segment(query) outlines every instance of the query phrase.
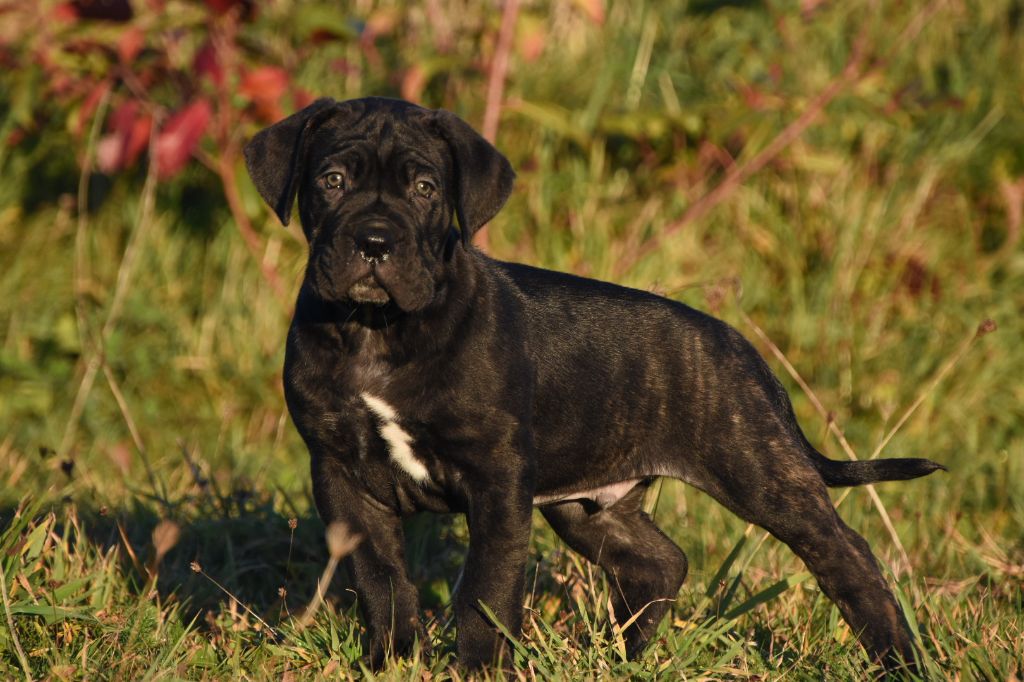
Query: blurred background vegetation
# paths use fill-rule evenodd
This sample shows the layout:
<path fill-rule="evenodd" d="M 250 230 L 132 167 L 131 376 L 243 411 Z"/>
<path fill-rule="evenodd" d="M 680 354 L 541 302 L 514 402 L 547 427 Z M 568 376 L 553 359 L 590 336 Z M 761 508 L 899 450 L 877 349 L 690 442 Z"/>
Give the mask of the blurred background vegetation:
<path fill-rule="evenodd" d="M 290 632 L 288 616 L 308 600 L 325 557 L 320 525 L 311 509 L 306 454 L 284 410 L 280 377 L 284 336 L 306 249 L 298 226 L 283 229 L 260 201 L 241 164 L 240 148 L 255 131 L 318 97 L 396 96 L 456 112 L 493 138 L 519 172 L 516 193 L 479 242 L 494 255 L 654 290 L 725 318 L 756 343 L 788 386 L 808 437 L 832 456 L 913 455 L 942 461 L 951 473 L 853 493 L 840 509 L 893 573 L 931 662 L 943 675 L 1003 679 L 1020 674 L 1024 559 L 1024 248 L 1024 37 L 1021 0 L 838 3 L 825 0 L 512 0 L 498 1 L 76 0 L 0 4 L 0 559 L 9 596 L 0 630 L 0 670 L 57 675 L 277 677 L 298 672 L 358 675 L 359 631 L 343 587 L 337 589 L 342 612 L 324 612 L 312 629 Z M 691 557 L 691 576 L 660 644 L 640 664 L 624 664 L 591 620 L 603 613 L 607 584 L 563 550 L 541 522 L 536 525 L 532 631 L 522 658 L 557 677 L 615 674 L 857 675 L 859 649 L 792 555 L 773 541 L 736 545 L 751 530 L 698 493 L 671 483 L 652 502 L 652 512 Z M 400 679 L 448 673 L 446 603 L 461 555 L 459 522 L 414 518 L 408 548 L 440 655 L 390 669 Z M 788 575 L 777 599 L 719 616 Z"/>

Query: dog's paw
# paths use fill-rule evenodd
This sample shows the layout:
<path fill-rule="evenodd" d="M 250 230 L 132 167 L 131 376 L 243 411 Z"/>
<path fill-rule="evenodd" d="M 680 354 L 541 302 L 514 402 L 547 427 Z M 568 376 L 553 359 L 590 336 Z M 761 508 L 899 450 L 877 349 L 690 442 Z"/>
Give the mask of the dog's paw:
<path fill-rule="evenodd" d="M 512 664 L 511 657 L 511 652 L 504 638 L 500 636 L 459 637 L 457 647 L 459 665 L 467 670 L 472 671 L 486 668 L 497 672 L 510 669 Z"/>
<path fill-rule="evenodd" d="M 422 657 L 428 657 L 432 654 L 433 648 L 425 629 L 419 623 L 405 632 L 384 633 L 372 636 L 369 641 L 366 654 L 359 660 L 364 666 L 375 672 L 382 670 L 387 664 L 389 660 L 400 658 L 409 658 L 418 652 Z"/>

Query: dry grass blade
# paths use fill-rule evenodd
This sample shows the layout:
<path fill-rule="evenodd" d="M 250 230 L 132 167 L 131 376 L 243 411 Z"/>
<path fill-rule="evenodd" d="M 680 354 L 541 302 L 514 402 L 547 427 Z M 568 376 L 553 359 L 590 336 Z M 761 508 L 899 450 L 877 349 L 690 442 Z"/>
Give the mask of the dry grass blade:
<path fill-rule="evenodd" d="M 109 366 L 104 361 L 103 366 L 104 374 L 111 392 L 114 397 L 130 435 L 142 459 L 150 485 L 154 494 L 164 502 L 165 506 L 169 506 L 169 502 L 161 496 L 154 471 L 135 420 L 132 416 L 127 402 L 114 375 Z"/>
<path fill-rule="evenodd" d="M 84 338 L 92 338 L 94 347 L 88 357 L 58 451 L 61 457 L 65 457 L 72 445 L 79 421 L 93 387 L 96 375 L 103 362 L 104 344 L 117 323 L 129 284 L 134 274 L 139 251 L 154 223 L 154 211 L 157 174 L 156 170 L 155 137 L 158 126 L 155 122 L 151 130 L 149 143 L 150 157 L 138 218 L 124 252 L 118 272 L 114 291 L 104 324 L 99 334 L 90 333 L 84 313 L 79 315 L 79 324 L 85 326 L 79 333 Z M 83 167 L 83 177 L 91 173 L 91 164 L 87 161 Z M 80 222 L 78 230 L 80 234 L 85 230 L 85 222 Z M 76 261 L 76 271 L 83 266 Z M 80 191 L 80 202 L 84 201 L 81 197 L 84 189 Z M 91 149 L 87 158 L 92 158 Z"/>
<path fill-rule="evenodd" d="M 924 401 L 967 354 L 979 338 L 993 332 L 997 329 L 996 323 L 990 319 L 986 319 L 978 325 L 977 329 L 963 342 L 958 350 L 949 357 L 932 379 L 920 393 L 895 424 L 878 444 L 868 459 L 876 459 L 895 435 L 916 411 Z"/>
<path fill-rule="evenodd" d="M 835 422 L 834 415 L 826 410 L 814 392 L 781 350 L 767 335 L 742 309 L 740 314 L 745 323 L 752 328 L 756 335 L 768 346 L 772 353 L 783 365 L 791 376 L 800 386 L 815 407 L 821 417 L 827 421 L 829 428 L 837 437 L 848 457 L 854 461 L 858 460 L 856 453 L 849 444 L 842 431 Z M 873 485 L 863 485 L 878 512 L 880 518 L 891 538 L 895 547 L 908 574 L 912 574 L 913 569 L 911 562 L 904 546 L 898 535 L 885 506 Z"/>
<path fill-rule="evenodd" d="M 834 434 L 844 451 L 850 459 L 856 461 L 858 457 L 836 421 L 833 413 L 825 409 L 818 397 L 781 350 L 753 320 L 744 311 L 740 310 L 740 315 L 743 320 L 767 346 L 775 357 L 798 384 L 822 418 L 826 420 L 829 430 Z M 877 458 L 885 446 L 922 403 L 925 399 L 965 356 L 978 338 L 996 330 L 996 325 L 994 321 L 987 319 L 980 324 L 943 365 L 931 382 L 924 388 L 893 428 L 889 431 L 876 448 L 869 459 Z M 912 575 L 913 569 L 908 555 L 899 537 L 884 505 L 873 485 L 864 486 L 877 510 L 882 521 L 900 556 L 908 575 Z M 837 507 L 844 501 L 851 491 L 847 489 L 836 502 Z"/>
<path fill-rule="evenodd" d="M 675 599 L 671 598 L 656 599 L 648 602 L 630 616 L 625 623 L 619 623 L 615 615 L 611 595 L 607 600 L 606 607 L 612 627 L 614 641 L 614 645 L 622 660 L 627 660 L 627 653 L 624 635 L 625 631 L 635 623 L 651 605 L 660 602 L 670 602 L 674 603 Z M 617 589 L 622 589 L 617 586 Z"/>
<path fill-rule="evenodd" d="M 483 137 L 493 143 L 496 139 L 502 106 L 509 59 L 516 28 L 519 10 L 519 0 L 505 0 L 497 43 L 490 68 L 486 100 L 486 107 L 481 130 Z"/>
<path fill-rule="evenodd" d="M 249 607 L 240 600 L 223 585 L 204 571 L 198 561 L 192 561 L 189 566 L 193 572 L 203 576 L 222 592 L 231 599 L 233 603 L 240 607 L 249 615 L 261 624 L 266 630 L 269 636 L 273 639 L 277 639 L 277 631 Z"/>
<path fill-rule="evenodd" d="M 287 309 L 290 305 L 285 287 L 277 270 L 264 258 L 265 248 L 250 221 L 244 207 L 241 196 L 237 188 L 233 160 L 226 153 L 218 159 L 207 162 L 219 175 L 230 211 L 240 234 L 255 263 L 259 266 L 261 274 L 282 306 Z"/>
<path fill-rule="evenodd" d="M 6 585 L 6 574 L 1 560 L 0 562 L 0 595 L 2 597 L 5 614 L 11 638 L 14 647 L 26 680 L 31 682 L 32 678 L 30 673 L 31 669 L 29 662 L 21 645 L 13 619 L 9 598 Z"/>
<path fill-rule="evenodd" d="M 495 52 L 491 62 L 486 95 L 486 106 L 481 130 L 482 136 L 493 144 L 496 139 L 504 97 L 504 93 L 510 53 L 513 45 L 519 10 L 519 0 L 505 0 Z M 485 252 L 489 250 L 489 233 L 486 225 L 478 231 L 476 241 Z"/>
<path fill-rule="evenodd" d="M 339 522 L 332 522 L 326 530 L 326 541 L 330 557 L 323 573 L 318 581 L 314 597 L 297 623 L 298 629 L 303 629 L 311 624 L 324 599 L 325 590 L 332 580 L 340 560 L 353 551 L 362 540 L 362 536 L 352 533 L 346 524 Z"/>
<path fill-rule="evenodd" d="M 946 361 L 932 379 L 920 392 L 898 421 L 881 440 L 868 459 L 876 459 L 889 442 L 939 384 L 963 359 L 971 349 L 979 338 L 995 331 L 997 327 L 995 322 L 989 318 L 981 322 L 976 329 L 962 342 L 960 346 Z M 840 505 L 850 493 L 852 489 L 848 489 L 837 499 L 836 506 Z M 831 420 L 829 426 L 841 434 L 838 427 L 834 427 L 834 420 Z M 845 444 L 845 437 L 841 442 Z"/>

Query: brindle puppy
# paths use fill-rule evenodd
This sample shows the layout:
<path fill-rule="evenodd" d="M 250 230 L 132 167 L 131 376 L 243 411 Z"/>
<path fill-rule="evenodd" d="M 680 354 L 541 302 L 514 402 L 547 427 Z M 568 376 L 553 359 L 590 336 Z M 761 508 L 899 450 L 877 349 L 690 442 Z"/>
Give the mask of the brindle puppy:
<path fill-rule="evenodd" d="M 728 325 L 677 302 L 611 284 L 492 259 L 471 247 L 471 235 L 499 211 L 513 187 L 514 172 L 505 158 L 456 116 L 394 100 L 371 98 L 345 102 L 322 100 L 258 134 L 245 149 L 248 168 L 259 192 L 286 225 L 296 196 L 310 252 L 287 343 L 284 389 L 291 414 L 311 453 L 315 503 L 324 522 L 343 521 L 365 539 L 347 560 L 369 630 L 369 655 L 374 666 L 423 638 L 416 593 L 404 566 L 401 518 L 419 510 L 466 513 L 471 538 L 461 587 L 454 601 L 459 656 L 470 667 L 494 661 L 504 640 L 479 607 L 484 602 L 511 633 L 519 633 L 532 510 L 535 505 L 568 545 L 609 572 L 615 587 L 614 610 L 620 624 L 642 611 L 625 633 L 628 655 L 637 657 L 668 609 L 687 573 L 687 558 L 640 508 L 644 491 L 657 476 L 676 477 L 708 493 L 744 519 L 765 528 L 799 554 L 872 656 L 889 664 L 914 656 L 911 632 L 866 542 L 837 516 L 825 488 L 918 477 L 943 467 L 924 458 L 839 463 L 825 458 L 805 439 L 783 388 L 750 344 Z"/>

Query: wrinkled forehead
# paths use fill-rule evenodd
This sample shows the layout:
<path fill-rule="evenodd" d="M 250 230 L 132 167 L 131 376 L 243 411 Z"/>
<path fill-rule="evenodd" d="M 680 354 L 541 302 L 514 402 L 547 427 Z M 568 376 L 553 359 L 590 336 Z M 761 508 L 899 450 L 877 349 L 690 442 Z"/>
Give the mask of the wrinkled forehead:
<path fill-rule="evenodd" d="M 403 162 L 411 158 L 440 168 L 446 166 L 449 152 L 447 144 L 437 131 L 433 121 L 433 112 L 417 107 L 380 107 L 366 106 L 349 109 L 343 107 L 320 123 L 312 133 L 306 157 L 310 166 L 317 166 L 325 160 L 350 154 L 373 158 L 382 164 Z"/>

